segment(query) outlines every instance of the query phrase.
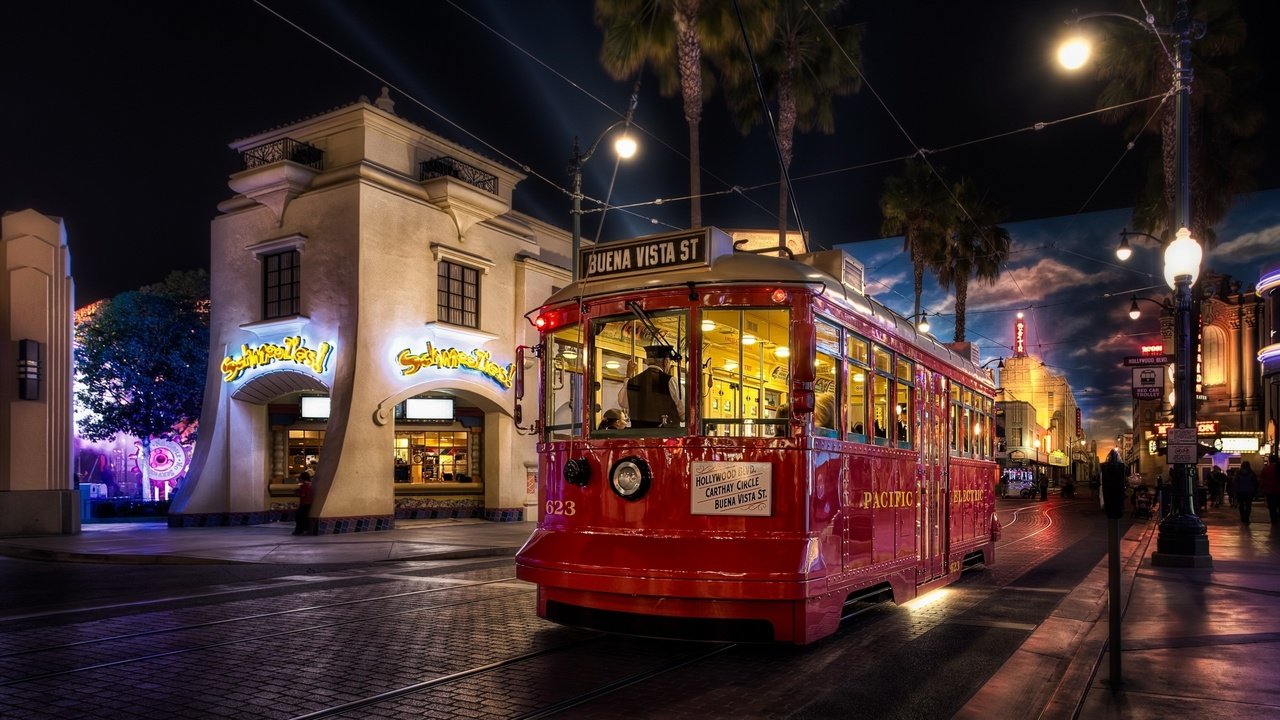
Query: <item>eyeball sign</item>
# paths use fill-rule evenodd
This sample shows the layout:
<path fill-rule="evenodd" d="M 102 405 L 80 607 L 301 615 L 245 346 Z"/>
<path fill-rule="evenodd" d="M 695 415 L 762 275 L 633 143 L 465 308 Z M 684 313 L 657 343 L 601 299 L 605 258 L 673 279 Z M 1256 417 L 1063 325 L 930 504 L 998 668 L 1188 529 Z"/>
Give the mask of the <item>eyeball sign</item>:
<path fill-rule="evenodd" d="M 151 445 L 150 459 L 148 463 L 148 475 L 151 480 L 158 481 L 164 481 L 173 479 L 185 472 L 189 458 L 187 452 L 180 444 L 164 439 L 152 439 Z M 139 470 L 143 461 L 143 450 L 141 444 L 137 442 L 136 447 L 135 461 L 139 463 Z"/>

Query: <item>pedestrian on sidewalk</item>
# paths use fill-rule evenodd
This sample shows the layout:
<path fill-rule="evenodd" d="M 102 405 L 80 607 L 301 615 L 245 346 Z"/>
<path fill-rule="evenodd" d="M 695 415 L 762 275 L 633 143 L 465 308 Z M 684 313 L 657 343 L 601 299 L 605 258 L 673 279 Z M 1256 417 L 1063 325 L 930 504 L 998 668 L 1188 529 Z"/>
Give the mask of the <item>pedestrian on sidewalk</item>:
<path fill-rule="evenodd" d="M 1235 480 L 1237 468 L 1229 468 L 1226 472 L 1227 479 L 1226 482 L 1226 493 L 1230 506 L 1234 508 L 1236 505 L 1236 489 Z"/>
<path fill-rule="evenodd" d="M 1209 482 L 1211 505 L 1214 508 L 1220 508 L 1222 504 L 1222 495 L 1226 486 L 1227 478 L 1219 466 L 1215 465 L 1210 473 Z"/>
<path fill-rule="evenodd" d="M 1258 489 L 1258 479 L 1248 461 L 1244 461 L 1235 475 L 1236 498 L 1239 508 L 1241 522 L 1246 525 L 1250 524 L 1250 519 L 1252 504 Z"/>
<path fill-rule="evenodd" d="M 310 534 L 310 515 L 313 499 L 313 491 L 310 472 L 304 471 L 300 473 L 297 491 L 299 502 L 296 517 L 296 524 L 292 535 L 303 535 Z"/>
<path fill-rule="evenodd" d="M 1277 466 L 1279 461 L 1276 453 L 1272 453 L 1267 460 L 1259 475 L 1259 489 L 1265 496 L 1268 509 L 1270 522 L 1274 525 L 1280 522 L 1280 470 Z"/>

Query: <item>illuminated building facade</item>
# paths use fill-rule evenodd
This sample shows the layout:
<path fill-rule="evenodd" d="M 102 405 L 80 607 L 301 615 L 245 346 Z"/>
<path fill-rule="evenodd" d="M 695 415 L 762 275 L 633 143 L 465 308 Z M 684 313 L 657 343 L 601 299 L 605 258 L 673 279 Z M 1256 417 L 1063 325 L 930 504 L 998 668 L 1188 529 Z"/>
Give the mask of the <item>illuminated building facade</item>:
<path fill-rule="evenodd" d="M 80 532 L 80 497 L 74 485 L 71 443 L 73 415 L 72 388 L 73 284 L 70 274 L 70 256 L 63 221 L 29 209 L 5 214 L 0 221 L 0 253 L 3 257 L 5 272 L 0 275 L 0 330 L 10 363 L 0 386 L 0 401 L 5 409 L 0 420 L 0 535 L 76 534 Z"/>
<path fill-rule="evenodd" d="M 1013 356 L 1004 360 L 1004 367 L 1000 372 L 1000 391 L 996 401 L 1004 407 L 1006 440 L 1010 465 L 1027 465 L 1042 466 L 1041 470 L 1055 482 L 1074 475 L 1069 469 L 1079 453 L 1080 442 L 1084 437 L 1082 416 L 1066 377 L 1051 372 L 1040 359 L 1028 354 L 1026 323 L 1020 316 L 1015 322 L 1013 330 Z"/>
<path fill-rule="evenodd" d="M 397 517 L 480 517 L 496 520 L 532 519 L 535 442 L 515 425 L 513 382 L 517 346 L 537 340 L 523 313 L 569 282 L 569 238 L 566 232 L 511 211 L 511 192 L 525 176 L 398 117 L 385 91 L 375 103 L 362 101 L 233 143 L 244 168 L 229 178 L 235 195 L 222 203 L 212 224 L 210 360 L 199 441 L 188 477 L 171 504 L 170 525 L 241 524 L 273 521 L 293 506 L 297 475 L 305 469 L 316 477 L 312 517 L 320 534 L 388 529 Z"/>
<path fill-rule="evenodd" d="M 1244 288 L 1238 280 L 1207 270 L 1197 284 L 1200 310 L 1199 338 L 1196 365 L 1198 439 L 1202 452 L 1199 463 L 1201 479 L 1215 465 L 1228 471 L 1247 459 L 1257 469 L 1268 439 L 1264 412 L 1265 336 L 1264 299 L 1262 289 Z M 1134 400 L 1134 443 L 1126 460 L 1150 483 L 1156 475 L 1169 476 L 1165 453 L 1168 428 L 1173 426 L 1172 380 L 1167 377 L 1164 392 L 1158 400 Z M 1171 356 L 1173 344 L 1173 318 L 1167 312 L 1160 317 L 1163 346 L 1152 349 Z"/>
<path fill-rule="evenodd" d="M 1263 268 L 1256 290 L 1262 304 L 1261 328 L 1259 334 L 1260 346 L 1257 357 L 1262 380 L 1263 410 L 1262 422 L 1264 446 L 1262 452 L 1277 453 L 1277 432 L 1280 425 L 1280 260 L 1275 260 Z"/>

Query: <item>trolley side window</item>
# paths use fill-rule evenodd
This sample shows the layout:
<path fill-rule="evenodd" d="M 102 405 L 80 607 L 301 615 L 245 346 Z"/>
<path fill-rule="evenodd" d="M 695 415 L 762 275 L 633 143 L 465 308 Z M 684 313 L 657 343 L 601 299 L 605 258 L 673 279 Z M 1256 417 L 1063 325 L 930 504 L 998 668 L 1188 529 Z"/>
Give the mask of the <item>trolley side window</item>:
<path fill-rule="evenodd" d="M 892 352 L 876 344 L 872 350 L 874 369 L 872 390 L 873 440 L 877 445 L 887 445 L 889 436 L 888 430 L 890 419 L 889 414 L 895 399 L 892 390 L 892 375 L 893 369 Z"/>
<path fill-rule="evenodd" d="M 580 328 L 576 326 L 569 326 L 546 336 L 546 353 L 544 359 L 545 376 L 543 384 L 544 394 L 544 422 L 549 440 L 559 440 L 582 435 L 582 407 L 583 347 Z"/>
<path fill-rule="evenodd" d="M 703 435 L 751 437 L 786 436 L 789 416 L 788 385 L 790 374 L 790 350 L 789 343 L 790 311 L 786 309 L 737 308 L 726 310 L 703 310 L 700 317 L 702 398 L 700 411 Z"/>
<path fill-rule="evenodd" d="M 912 420 L 915 416 L 913 377 L 914 365 L 911 361 L 898 356 L 896 364 L 897 372 L 896 392 L 897 396 L 895 406 L 896 413 L 895 432 L 894 440 L 899 448 L 911 449 L 913 445 L 913 439 L 911 435 L 914 424 Z"/>
<path fill-rule="evenodd" d="M 590 360 L 587 373 L 591 381 L 591 434 L 596 437 L 631 436 L 667 437 L 682 434 L 688 412 L 688 312 L 684 310 L 637 312 L 596 319 L 591 322 Z"/>
<path fill-rule="evenodd" d="M 846 337 L 846 355 L 847 369 L 846 376 L 847 412 L 849 427 L 847 439 L 858 442 L 867 442 L 868 412 L 868 396 L 870 369 L 868 340 L 849 332 Z"/>
<path fill-rule="evenodd" d="M 844 413 L 844 407 L 839 398 L 840 360 L 843 354 L 841 348 L 841 329 L 835 325 L 827 322 L 817 321 L 815 325 L 817 351 L 815 361 L 815 389 L 814 434 L 818 436 L 840 438 L 841 417 Z"/>

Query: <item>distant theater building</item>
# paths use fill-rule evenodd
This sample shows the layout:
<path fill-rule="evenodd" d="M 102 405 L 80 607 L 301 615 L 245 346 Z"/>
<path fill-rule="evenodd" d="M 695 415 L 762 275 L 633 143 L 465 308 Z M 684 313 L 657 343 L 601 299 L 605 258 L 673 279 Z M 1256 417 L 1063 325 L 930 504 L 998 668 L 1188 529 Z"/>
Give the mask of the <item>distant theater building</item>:
<path fill-rule="evenodd" d="M 1081 413 L 1065 375 L 1053 373 L 1042 360 L 1029 354 L 1026 322 L 1020 313 L 1014 324 L 1013 356 L 1003 361 L 997 405 L 1003 412 L 1007 456 L 1003 458 L 1004 476 L 1014 478 L 1044 476 L 1059 483 L 1069 478 L 1075 480 L 1080 473 L 1071 471 L 1073 462 L 1079 462 L 1086 449 Z"/>
<path fill-rule="evenodd" d="M 312 515 L 321 534 L 391 528 L 395 517 L 475 517 L 497 520 L 534 519 L 535 444 L 513 421 L 516 347 L 537 340 L 523 313 L 569 282 L 568 233 L 511 210 L 511 194 L 524 175 L 397 117 L 387 91 L 374 103 L 362 101 L 232 143 L 244 168 L 229 178 L 235 195 L 222 203 L 212 224 L 210 361 L 199 440 L 188 476 L 171 503 L 170 525 L 251 524 L 276 520 L 295 505 L 296 477 L 305 470 L 316 478 Z"/>

